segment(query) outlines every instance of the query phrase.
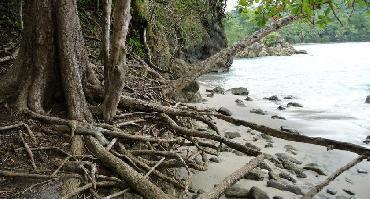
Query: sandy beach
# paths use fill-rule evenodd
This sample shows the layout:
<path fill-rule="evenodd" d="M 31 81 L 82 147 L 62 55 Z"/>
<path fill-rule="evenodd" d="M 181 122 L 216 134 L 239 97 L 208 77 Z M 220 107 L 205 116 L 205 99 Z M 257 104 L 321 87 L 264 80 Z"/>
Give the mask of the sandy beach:
<path fill-rule="evenodd" d="M 336 170 L 356 158 L 356 154 L 350 152 L 335 150 L 328 150 L 324 147 L 314 145 L 282 140 L 277 138 L 267 139 L 262 137 L 260 133 L 245 127 L 233 125 L 217 119 L 217 125 L 221 133 L 230 132 L 239 132 L 241 136 L 232 139 L 243 144 L 248 142 L 260 148 L 262 152 L 276 156 L 277 153 L 284 153 L 303 163 L 296 165 L 301 168 L 308 164 L 315 163 L 326 175 L 320 175 L 316 172 L 304 169 L 305 178 L 297 177 L 294 173 L 283 168 L 279 168 L 272 164 L 268 164 L 276 174 L 283 173 L 288 174 L 296 181 L 295 183 L 279 177 L 277 181 L 282 182 L 298 187 L 304 194 L 313 187 L 323 181 Z M 232 111 L 232 116 L 241 119 L 279 129 L 283 125 L 293 129 L 307 129 L 299 132 L 310 136 L 309 128 L 302 128 L 302 125 L 308 125 L 288 120 L 274 119 L 271 118 L 272 115 L 279 115 L 279 110 L 275 109 L 265 110 L 267 115 L 261 115 L 249 112 L 253 109 L 265 108 L 253 101 L 248 101 L 244 100 L 246 96 L 242 96 L 232 95 L 229 91 L 224 94 L 216 94 L 212 97 L 206 97 L 206 89 L 210 89 L 205 85 L 201 85 L 200 91 L 203 98 L 204 102 L 193 104 L 202 108 L 216 108 L 224 107 Z M 369 181 L 370 183 L 370 174 L 358 172 L 364 170 L 370 173 L 370 162 L 364 160 L 338 177 L 320 192 L 315 198 L 358 198 L 365 199 L 370 198 Z M 192 188 L 195 192 L 200 189 L 207 191 L 211 189 L 214 185 L 219 183 L 227 176 L 248 162 L 252 157 L 245 156 L 231 151 L 232 152 L 221 152 L 217 163 L 211 161 L 208 170 L 204 172 L 198 172 L 192 176 Z M 241 179 L 235 186 L 248 190 L 252 187 L 256 186 L 268 194 L 270 198 L 277 196 L 287 199 L 302 198 L 302 196 L 288 191 L 283 191 L 267 186 L 269 179 L 268 171 L 262 169 L 262 180 Z M 234 101 L 238 99 L 243 100 L 245 106 L 239 105 Z M 335 195 L 327 193 L 329 189 L 335 193 Z M 352 192 L 354 195 L 347 194 L 348 191 Z M 265 146 L 270 144 L 270 148 Z"/>

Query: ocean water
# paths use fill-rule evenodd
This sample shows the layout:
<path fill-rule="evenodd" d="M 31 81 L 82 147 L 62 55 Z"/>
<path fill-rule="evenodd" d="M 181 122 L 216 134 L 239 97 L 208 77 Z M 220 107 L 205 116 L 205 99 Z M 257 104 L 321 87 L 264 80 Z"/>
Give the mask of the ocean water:
<path fill-rule="evenodd" d="M 306 124 L 301 131 L 307 134 L 360 144 L 370 132 L 370 104 L 364 104 L 366 96 L 370 95 L 370 42 L 359 42 L 357 43 L 304 44 L 295 46 L 296 49 L 306 50 L 309 54 L 278 57 L 267 57 L 248 59 L 235 59 L 229 72 L 220 74 L 208 74 L 199 78 L 200 82 L 210 86 L 221 86 L 227 89 L 234 87 L 247 87 L 250 91 L 250 96 L 263 108 L 274 110 L 280 104 L 284 105 L 291 101 L 298 102 L 304 105 L 304 108 L 296 109 L 290 109 L 278 113 L 286 118 Z M 263 99 L 272 95 L 277 95 L 281 98 L 287 95 L 292 95 L 298 98 L 293 100 L 284 100 L 278 104 Z"/>

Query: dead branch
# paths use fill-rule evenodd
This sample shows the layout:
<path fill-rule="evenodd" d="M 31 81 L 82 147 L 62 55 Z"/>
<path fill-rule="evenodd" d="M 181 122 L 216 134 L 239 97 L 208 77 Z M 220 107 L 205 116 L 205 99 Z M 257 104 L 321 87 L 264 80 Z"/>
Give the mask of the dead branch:
<path fill-rule="evenodd" d="M 319 184 L 314 187 L 305 194 L 303 198 L 306 199 L 310 199 L 318 193 L 332 181 L 337 177 L 347 170 L 354 166 L 362 161 L 365 157 L 361 156 L 358 157 L 344 166 L 335 171 L 334 173 L 329 176 L 326 180 Z"/>
<path fill-rule="evenodd" d="M 67 199 L 71 198 L 76 195 L 85 191 L 93 187 L 93 184 L 91 183 L 89 183 L 85 185 L 76 189 L 72 192 L 67 194 L 68 195 L 63 196 L 62 199 Z M 100 187 L 105 187 L 120 186 L 120 184 L 114 181 L 100 181 L 102 182 L 97 182 L 97 186 Z"/>
<path fill-rule="evenodd" d="M 100 144 L 98 140 L 90 136 L 85 140 L 88 146 L 92 153 L 102 161 L 105 166 L 111 168 L 122 178 L 126 181 L 128 185 L 136 191 L 142 196 L 146 198 L 159 198 L 157 199 L 164 198 L 162 199 L 168 198 L 172 198 L 166 194 L 159 188 L 152 183 L 120 159 L 109 152 Z"/>
<path fill-rule="evenodd" d="M 239 180 L 245 175 L 253 169 L 258 166 L 258 164 L 262 162 L 265 158 L 264 155 L 260 155 L 254 158 L 242 167 L 228 176 L 219 184 L 210 191 L 207 193 L 202 194 L 197 198 L 206 199 L 217 199 L 223 194 L 226 189 L 234 184 Z"/>
<path fill-rule="evenodd" d="M 34 156 L 31 150 L 30 149 L 29 145 L 28 145 L 23 136 L 23 133 L 21 132 L 19 132 L 19 135 L 20 139 L 24 146 L 31 161 L 31 163 L 35 171 L 37 171 L 37 167 L 35 163 Z"/>

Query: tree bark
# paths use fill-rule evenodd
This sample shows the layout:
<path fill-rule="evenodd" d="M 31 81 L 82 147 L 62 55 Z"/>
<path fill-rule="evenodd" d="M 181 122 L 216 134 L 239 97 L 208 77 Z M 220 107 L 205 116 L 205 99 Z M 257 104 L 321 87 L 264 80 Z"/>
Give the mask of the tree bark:
<path fill-rule="evenodd" d="M 120 98 L 124 85 L 124 77 L 126 73 L 127 68 L 126 59 L 126 47 L 125 43 L 128 32 L 130 20 L 131 20 L 130 7 L 131 0 L 117 0 L 114 12 L 113 37 L 112 46 L 112 52 L 110 56 L 110 62 L 109 66 L 105 75 L 105 83 L 109 85 L 106 86 L 105 97 L 104 101 L 102 105 L 103 116 L 106 121 L 110 121 L 115 116 Z"/>
<path fill-rule="evenodd" d="M 102 38 L 103 44 L 103 54 L 104 72 L 104 76 L 107 77 L 108 77 L 109 60 L 110 50 L 110 32 L 111 20 L 112 0 L 103 0 L 103 40 Z M 106 81 L 105 86 L 105 91 L 109 90 L 108 89 L 108 84 Z"/>

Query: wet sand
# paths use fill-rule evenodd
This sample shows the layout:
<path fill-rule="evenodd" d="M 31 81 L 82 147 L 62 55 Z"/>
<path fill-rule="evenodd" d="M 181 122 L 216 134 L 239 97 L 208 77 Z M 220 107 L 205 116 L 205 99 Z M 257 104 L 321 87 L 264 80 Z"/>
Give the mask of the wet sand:
<path fill-rule="evenodd" d="M 308 178 L 297 178 L 294 174 L 290 173 L 298 182 L 289 184 L 297 185 L 305 194 L 309 189 L 323 181 L 336 170 L 356 158 L 356 154 L 350 152 L 335 150 L 328 150 L 324 147 L 309 144 L 287 141 L 276 138 L 272 138 L 273 144 L 273 148 L 265 148 L 266 140 L 260 137 L 260 133 L 252 130 L 246 127 L 236 126 L 217 119 L 217 125 L 221 133 L 228 132 L 238 132 L 242 135 L 234 140 L 244 144 L 248 142 L 262 149 L 262 152 L 274 155 L 277 153 L 285 153 L 303 162 L 299 167 L 311 163 L 317 163 L 327 176 L 318 175 L 316 172 L 305 170 L 304 172 Z M 236 96 L 229 93 L 223 95 L 215 94 L 212 98 L 206 97 L 206 85 L 201 85 L 200 91 L 203 97 L 206 101 L 195 105 L 202 108 L 216 108 L 225 107 L 231 111 L 234 117 L 275 128 L 280 129 L 281 125 L 287 126 L 294 129 L 299 129 L 302 134 L 312 135 L 309 127 L 302 128 L 303 125 L 308 126 L 307 124 L 290 120 L 271 119 L 271 115 L 279 115 L 279 110 L 274 109 L 266 110 L 268 115 L 261 115 L 250 113 L 250 109 L 262 108 L 256 102 L 243 100 L 246 96 Z M 356 169 L 364 169 L 370 172 L 370 162 L 365 160 L 338 177 L 320 192 L 315 198 L 334 198 L 342 196 L 349 199 L 351 196 L 342 190 L 347 189 L 355 193 L 354 198 L 370 199 L 370 174 L 359 174 Z M 202 189 L 206 191 L 210 190 L 214 185 L 219 183 L 227 176 L 248 162 L 253 157 L 243 156 L 238 156 L 231 152 L 222 152 L 218 158 L 222 161 L 219 163 L 210 162 L 209 169 L 205 172 L 198 172 L 192 176 L 192 184 L 193 190 Z M 268 174 L 263 181 L 257 181 L 242 179 L 235 185 L 249 189 L 253 186 L 257 186 L 267 193 L 271 198 L 275 196 L 281 196 L 287 199 L 302 198 L 302 196 L 272 188 L 266 186 L 268 179 Z M 286 145 L 290 145 L 297 149 L 297 155 L 289 154 L 284 147 Z M 337 194 L 333 196 L 327 193 L 327 187 L 336 190 Z M 240 106 L 235 103 L 236 98 L 244 101 L 245 106 Z M 273 167 L 276 173 L 282 172 L 289 173 L 287 170 Z M 287 182 L 286 180 L 281 180 Z"/>

